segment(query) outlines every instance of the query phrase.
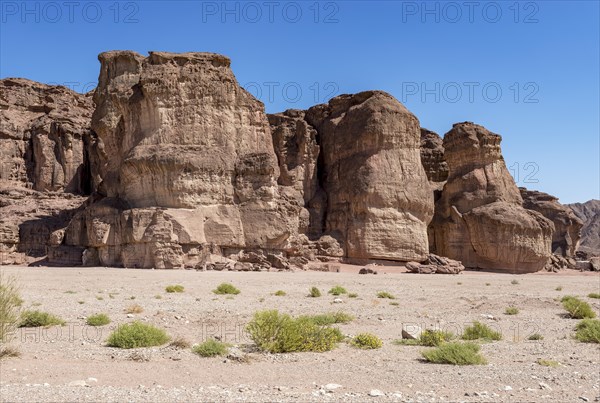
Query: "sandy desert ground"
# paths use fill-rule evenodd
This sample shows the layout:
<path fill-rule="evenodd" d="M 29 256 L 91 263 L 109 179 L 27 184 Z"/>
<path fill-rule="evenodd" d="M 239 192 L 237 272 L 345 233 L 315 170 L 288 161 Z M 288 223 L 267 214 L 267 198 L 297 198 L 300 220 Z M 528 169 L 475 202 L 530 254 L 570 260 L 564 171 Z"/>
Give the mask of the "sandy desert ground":
<path fill-rule="evenodd" d="M 25 308 L 42 309 L 60 316 L 68 322 L 64 327 L 19 330 L 14 345 L 20 349 L 22 357 L 0 360 L 0 401 L 338 401 L 600 401 L 600 345 L 576 342 L 572 337 L 576 320 L 566 318 L 558 298 L 566 294 L 582 296 L 598 313 L 600 302 L 584 296 L 600 290 L 600 275 L 592 273 L 535 274 L 516 276 L 496 273 L 466 272 L 459 275 L 416 275 L 383 268 L 379 275 L 356 275 L 359 266 L 345 268 L 343 273 L 315 272 L 246 273 L 236 272 L 160 271 L 94 268 L 3 268 L 3 273 L 18 277 Z M 224 358 L 201 358 L 190 351 L 167 346 L 126 351 L 104 346 L 108 334 L 117 325 L 138 319 L 159 325 L 173 337 L 181 336 L 193 344 L 218 335 L 225 341 L 242 346 L 252 343 L 243 330 L 255 311 L 275 308 L 292 315 L 341 311 L 355 315 L 357 320 L 339 326 L 346 335 L 372 331 L 383 339 L 385 345 L 380 350 L 360 350 L 343 343 L 331 352 L 279 354 L 250 353 L 247 364 Z M 457 332 L 476 319 L 502 330 L 503 340 L 481 345 L 489 365 L 464 367 L 430 364 L 420 361 L 421 347 L 396 345 L 391 342 L 401 337 L 402 324 L 416 323 L 424 327 L 439 327 Z M 342 297 L 343 303 L 333 303 L 334 297 L 307 298 L 308 287 L 317 285 L 323 292 L 338 284 L 358 294 L 358 298 Z M 108 313 L 114 323 L 100 328 L 86 327 L 84 317 L 101 312 Z M 242 290 L 236 297 L 214 295 L 211 291 L 222 282 L 231 282 Z M 376 297 L 376 292 L 384 290 L 395 294 L 397 305 Z M 166 294 L 165 285 L 183 284 L 185 293 Z M 145 310 L 129 318 L 124 309 L 138 303 Z M 555 360 L 561 364 L 556 368 L 540 366 L 537 359 Z M 518 306 L 520 314 L 510 317 L 503 313 L 507 306 Z M 542 333 L 543 341 L 527 341 L 528 335 Z M 273 296 L 274 291 L 286 290 L 287 296 Z"/>

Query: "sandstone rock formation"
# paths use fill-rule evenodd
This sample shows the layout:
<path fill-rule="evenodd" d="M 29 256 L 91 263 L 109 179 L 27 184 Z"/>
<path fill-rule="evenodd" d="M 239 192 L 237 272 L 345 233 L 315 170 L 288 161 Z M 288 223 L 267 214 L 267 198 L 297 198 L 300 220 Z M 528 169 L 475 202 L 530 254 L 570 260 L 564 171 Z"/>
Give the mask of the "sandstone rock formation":
<path fill-rule="evenodd" d="M 241 248 L 259 248 L 285 250 L 298 230 L 300 216 L 293 207 L 280 202 L 277 181 L 279 170 L 273 148 L 269 124 L 262 104 L 238 85 L 230 69 L 230 59 L 220 55 L 205 53 L 178 54 L 151 52 L 147 58 L 130 51 L 115 51 L 100 54 L 101 69 L 98 87 L 94 95 L 96 105 L 91 126 L 97 134 L 105 158 L 101 161 L 99 193 L 107 197 L 76 217 L 66 232 L 65 246 L 84 246 L 92 264 L 124 265 L 128 267 L 177 268 L 196 256 L 199 247 L 213 244 L 228 248 L 224 253 L 235 253 Z"/>
<path fill-rule="evenodd" d="M 600 200 L 591 200 L 584 203 L 577 203 L 568 205 L 577 216 L 582 220 L 583 224 L 581 231 L 581 241 L 578 249 L 590 256 L 600 256 Z"/>
<path fill-rule="evenodd" d="M 571 256 L 576 244 L 577 220 L 544 194 L 529 192 L 525 204 L 501 157 L 499 136 L 471 123 L 457 124 L 443 139 L 420 126 L 417 118 L 389 94 L 377 90 L 339 96 L 324 104 L 267 116 L 263 104 L 238 85 L 227 57 L 209 53 L 182 53 L 151 52 L 147 58 L 129 50 L 101 53 L 99 84 L 92 98 L 68 90 L 19 79 L 0 80 L 0 251 L 5 262 L 22 261 L 25 256 L 46 257 L 51 264 L 228 270 L 284 270 L 314 261 L 345 259 L 350 261 L 387 260 L 410 262 L 416 271 L 459 272 L 464 266 L 520 272 L 540 270 L 548 259 L 555 226 L 553 249 Z"/>
<path fill-rule="evenodd" d="M 445 135 L 443 144 L 449 169 L 449 176 L 436 207 L 434 222 L 434 244 L 432 249 L 437 254 L 461 261 L 465 266 L 516 272 L 530 272 L 542 269 L 550 257 L 554 224 L 539 213 L 522 207 L 523 202 L 518 189 L 507 169 L 501 154 L 500 145 L 501 137 L 474 123 L 466 122 L 454 125 L 452 130 Z"/>
<path fill-rule="evenodd" d="M 389 94 L 378 91 L 369 91 L 351 95 L 342 95 L 332 99 L 328 104 L 318 105 L 309 109 L 306 114 L 306 120 L 318 131 L 322 155 L 321 183 L 327 196 L 327 208 L 325 214 L 325 231 L 344 244 L 347 258 L 357 259 L 424 260 L 428 253 L 427 226 L 433 212 L 433 200 L 420 159 L 420 128 L 418 119 Z"/>
<path fill-rule="evenodd" d="M 0 81 L 0 161 L 0 181 L 9 181 L 11 186 L 29 188 L 39 191 L 57 191 L 78 194 L 89 194 L 94 186 L 92 167 L 86 154 L 92 152 L 95 139 L 90 130 L 90 120 L 93 108 L 90 96 L 76 93 L 62 86 L 50 86 L 23 79 L 6 78 Z"/>
<path fill-rule="evenodd" d="M 435 185 L 444 182 L 448 179 L 448 166 L 444 154 L 443 140 L 438 134 L 425 128 L 420 129 L 421 136 L 420 151 L 422 164 L 425 170 L 428 180 Z"/>
<path fill-rule="evenodd" d="M 564 257 L 574 257 L 577 249 L 580 237 L 580 233 L 583 223 L 573 212 L 570 208 L 559 203 L 557 198 L 545 193 L 533 190 L 529 190 L 521 187 L 519 190 L 523 200 L 523 207 L 540 213 L 553 222 L 555 229 L 552 241 L 552 252 L 560 255 Z"/>
<path fill-rule="evenodd" d="M 88 194 L 93 190 L 97 176 L 94 156 L 97 152 L 95 137 L 89 128 L 93 108 L 90 96 L 76 93 L 64 87 L 46 85 L 23 79 L 6 78 L 0 81 L 0 263 L 22 263 L 45 256 L 47 244 L 52 233 L 66 226 L 75 210 L 86 199 L 76 196 Z"/>
<path fill-rule="evenodd" d="M 216 248 L 227 257 L 244 263 L 244 254 L 260 249 L 273 252 L 264 257 L 271 265 L 283 265 L 288 257 L 291 264 L 301 265 L 321 255 L 363 259 L 423 260 L 428 254 L 426 226 L 432 215 L 433 204 L 419 156 L 419 121 L 390 95 L 377 91 L 337 97 L 325 105 L 319 105 L 307 111 L 289 111 L 267 117 L 262 104 L 238 85 L 225 57 L 207 53 L 179 54 L 151 52 L 147 59 L 133 52 L 108 52 L 100 55 L 101 70 L 92 125 L 99 138 L 101 160 L 99 193 L 105 198 L 76 214 L 59 245 L 54 245 L 50 260 L 82 254 L 83 263 L 164 268 L 197 267 Z"/>
<path fill-rule="evenodd" d="M 436 254 L 430 254 L 425 262 L 407 262 L 406 267 L 411 273 L 430 274 L 458 274 L 465 269 L 461 262 L 451 259 L 435 255 Z"/>

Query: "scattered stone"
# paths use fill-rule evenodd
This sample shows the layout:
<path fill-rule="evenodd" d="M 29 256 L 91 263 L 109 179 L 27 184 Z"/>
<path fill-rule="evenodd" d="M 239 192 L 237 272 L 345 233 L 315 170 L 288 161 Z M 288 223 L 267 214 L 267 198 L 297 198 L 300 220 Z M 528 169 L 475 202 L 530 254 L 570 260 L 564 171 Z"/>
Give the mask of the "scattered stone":
<path fill-rule="evenodd" d="M 335 298 L 333 301 L 333 303 L 343 303 L 343 300 L 340 298 Z"/>
<path fill-rule="evenodd" d="M 548 390 L 551 391 L 552 389 L 549 385 L 543 382 L 540 382 L 539 385 L 540 388 L 544 390 Z"/>
<path fill-rule="evenodd" d="M 374 397 L 378 397 L 386 395 L 381 391 L 376 389 L 374 389 L 369 392 L 369 396 Z"/>
<path fill-rule="evenodd" d="M 329 383 L 324 386 L 324 389 L 329 391 L 333 391 L 342 387 L 342 385 L 333 383 Z"/>
<path fill-rule="evenodd" d="M 421 327 L 416 324 L 412 324 L 408 323 L 410 324 L 403 324 L 402 329 L 402 338 L 405 339 L 417 339 L 421 336 L 422 331 Z"/>

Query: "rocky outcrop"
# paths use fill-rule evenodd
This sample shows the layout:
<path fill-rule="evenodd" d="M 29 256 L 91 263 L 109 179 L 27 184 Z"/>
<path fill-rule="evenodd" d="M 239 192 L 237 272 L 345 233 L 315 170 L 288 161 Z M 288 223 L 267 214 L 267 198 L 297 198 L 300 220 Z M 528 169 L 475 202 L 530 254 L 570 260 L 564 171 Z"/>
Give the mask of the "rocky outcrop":
<path fill-rule="evenodd" d="M 540 213 L 553 222 L 555 228 L 552 241 L 552 252 L 560 255 L 564 257 L 574 257 L 579 243 L 580 233 L 583 223 L 573 212 L 569 207 L 565 206 L 558 202 L 558 198 L 545 193 L 533 190 L 529 190 L 521 187 L 519 190 L 523 200 L 523 207 Z"/>
<path fill-rule="evenodd" d="M 318 132 L 321 147 L 322 161 L 321 183 L 327 197 L 327 206 L 325 214 L 325 232 L 336 238 L 345 249 L 345 255 L 351 259 L 424 260 L 428 255 L 427 225 L 433 213 L 433 198 L 428 186 L 426 175 L 420 160 L 420 128 L 418 119 L 389 94 L 378 91 L 369 91 L 351 95 L 342 95 L 332 99 L 328 104 L 318 105 L 309 109 L 305 118 Z"/>
<path fill-rule="evenodd" d="M 583 252 L 589 256 L 600 256 L 600 200 L 591 200 L 584 203 L 576 203 L 568 205 L 577 216 L 583 222 L 583 226 L 581 230 L 581 240 L 578 250 Z"/>
<path fill-rule="evenodd" d="M 302 220 L 296 205 L 282 202 L 278 188 L 279 169 L 273 147 L 270 129 L 263 105 L 237 84 L 230 67 L 229 59 L 220 55 L 205 53 L 178 54 L 153 52 L 146 58 L 133 52 L 117 51 L 100 54 L 101 71 L 94 99 L 96 106 L 91 126 L 97 134 L 105 158 L 101 161 L 99 192 L 107 198 L 76 217 L 68 228 L 64 245 L 85 247 L 93 263 L 134 267 L 178 268 L 194 257 L 198 249 L 212 244 L 231 249 L 222 252 L 232 253 L 244 248 L 287 249 Z"/>
<path fill-rule="evenodd" d="M 500 151 L 501 137 L 474 123 L 466 122 L 454 125 L 452 130 L 445 135 L 443 144 L 449 169 L 449 176 L 436 207 L 434 222 L 434 244 L 432 249 L 437 254 L 461 261 L 465 266 L 506 271 L 517 273 L 538 271 L 544 267 L 550 256 L 554 225 L 540 213 L 522 207 L 523 202 L 518 189 L 506 167 Z"/>
<path fill-rule="evenodd" d="M 425 262 L 407 262 L 406 267 L 409 272 L 423 274 L 458 274 L 464 270 L 465 268 L 460 261 L 458 261 L 444 257 L 438 256 L 434 254 L 430 254 Z"/>
<path fill-rule="evenodd" d="M 421 161 L 428 179 L 431 183 L 436 184 L 445 182 L 448 178 L 448 166 L 444 154 L 443 140 L 438 134 L 422 127 L 420 130 L 421 138 L 420 149 Z"/>
<path fill-rule="evenodd" d="M 0 81 L 0 180 L 7 186 L 29 188 L 38 191 L 51 191 L 78 194 L 90 194 L 94 187 L 95 168 L 88 157 L 89 153 L 95 153 L 95 139 L 90 129 L 90 121 L 93 108 L 91 96 L 76 93 L 62 86 L 50 86 L 23 79 L 6 78 Z"/>
<path fill-rule="evenodd" d="M 15 262 L 27 255 L 62 265 L 100 265 L 166 269 L 193 268 L 200 270 L 285 270 L 312 262 L 345 259 L 349 261 L 388 260 L 408 262 L 419 271 L 458 273 L 465 266 L 521 272 L 540 270 L 548 259 L 555 226 L 554 249 L 571 255 L 575 246 L 576 220 L 540 193 L 527 198 L 525 204 L 501 157 L 499 136 L 471 123 L 457 124 L 443 139 L 420 126 L 418 119 L 389 94 L 377 90 L 342 96 L 304 111 L 292 110 L 267 116 L 263 104 L 238 85 L 227 58 L 218 54 L 150 52 L 148 58 L 131 51 L 102 52 L 99 82 L 92 98 L 60 87 L 47 86 L 20 79 L 0 80 L 0 213 L 0 249 L 2 260 Z"/>
<path fill-rule="evenodd" d="M 76 195 L 90 194 L 98 183 L 97 166 L 94 159 L 97 154 L 96 139 L 89 126 L 93 108 L 91 96 L 79 94 L 61 86 L 50 86 L 23 79 L 6 78 L 0 81 L 0 254 L 0 260 L 5 263 L 23 263 L 44 257 L 51 233 L 65 228 L 74 212 L 85 199 Z"/>

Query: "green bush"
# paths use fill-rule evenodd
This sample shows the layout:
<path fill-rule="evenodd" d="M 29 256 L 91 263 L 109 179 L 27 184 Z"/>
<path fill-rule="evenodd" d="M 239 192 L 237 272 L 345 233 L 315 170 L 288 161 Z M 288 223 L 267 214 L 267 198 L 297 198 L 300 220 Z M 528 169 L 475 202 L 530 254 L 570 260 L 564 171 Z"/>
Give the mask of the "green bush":
<path fill-rule="evenodd" d="M 576 333 L 575 338 L 581 342 L 592 343 L 600 343 L 600 320 L 594 319 L 585 319 L 577 324 L 576 329 Z"/>
<path fill-rule="evenodd" d="M 589 295 L 588 293 L 588 298 L 596 299 L 600 299 L 600 293 L 590 293 Z"/>
<path fill-rule="evenodd" d="M 557 291 L 562 291 L 563 289 L 563 287 L 562 286 L 558 286 L 554 289 Z"/>
<path fill-rule="evenodd" d="M 330 327 L 317 325 L 312 319 L 305 317 L 293 318 L 286 314 L 281 314 L 276 310 L 256 312 L 252 320 L 247 326 L 247 330 L 251 338 L 261 350 L 273 353 L 284 353 L 289 352 L 312 351 L 320 352 L 332 350 L 343 337 L 339 329 Z"/>
<path fill-rule="evenodd" d="M 86 323 L 91 326 L 103 326 L 109 324 L 111 321 L 107 314 L 101 313 L 99 314 L 93 315 L 87 318 Z"/>
<path fill-rule="evenodd" d="M 432 347 L 437 346 L 445 342 L 451 341 L 455 337 L 453 333 L 446 331 L 426 329 L 420 334 L 419 338 L 415 339 L 402 339 L 394 341 L 394 344 L 403 345 L 418 345 Z"/>
<path fill-rule="evenodd" d="M 392 294 L 388 292 L 385 291 L 381 291 L 377 293 L 377 297 L 380 298 L 395 299 L 395 296 Z"/>
<path fill-rule="evenodd" d="M 572 296 L 566 296 L 561 299 L 563 306 L 567 311 L 572 318 L 577 319 L 592 319 L 597 316 L 588 303 L 577 298 Z"/>
<path fill-rule="evenodd" d="M 240 292 L 241 291 L 231 284 L 225 283 L 221 283 L 214 291 L 213 289 L 213 293 L 221 295 L 228 294 L 232 295 L 236 295 L 240 293 Z"/>
<path fill-rule="evenodd" d="M 46 312 L 36 310 L 34 311 L 24 311 L 21 316 L 21 321 L 18 327 L 43 327 L 50 326 L 59 325 L 61 326 L 65 324 L 65 321 L 56 316 L 53 315 Z"/>
<path fill-rule="evenodd" d="M 221 356 L 226 354 L 228 350 L 228 344 L 212 339 L 210 339 L 202 343 L 193 347 L 192 350 L 195 353 L 203 357 L 208 357 Z"/>
<path fill-rule="evenodd" d="M 106 344 L 110 347 L 115 347 L 127 349 L 133 348 L 157 346 L 162 345 L 171 340 L 164 330 L 151 325 L 136 321 L 131 323 L 119 326 L 109 337 Z"/>
<path fill-rule="evenodd" d="M 350 298 L 357 298 L 358 296 L 358 294 L 356 293 L 349 293 L 348 296 Z"/>
<path fill-rule="evenodd" d="M 311 287 L 309 290 L 309 297 L 318 298 L 316 297 L 321 297 L 321 294 L 320 290 L 316 287 Z"/>
<path fill-rule="evenodd" d="M 183 293 L 184 291 L 184 286 L 180 285 L 170 285 L 166 287 L 165 290 L 168 293 Z"/>
<path fill-rule="evenodd" d="M 7 343 L 10 337 L 19 324 L 20 316 L 20 307 L 24 301 L 20 298 L 18 286 L 14 277 L 7 276 L 0 272 L 0 342 Z"/>
<path fill-rule="evenodd" d="M 555 368 L 559 366 L 560 365 L 557 361 L 551 360 L 542 359 L 538 359 L 537 363 L 542 366 L 550 367 Z"/>
<path fill-rule="evenodd" d="M 462 337 L 463 340 L 476 340 L 480 339 L 487 340 L 501 340 L 502 337 L 500 333 L 492 330 L 491 328 L 484 324 L 478 321 L 474 321 L 472 326 L 467 327 L 464 331 Z"/>
<path fill-rule="evenodd" d="M 354 346 L 361 349 L 377 349 L 382 347 L 383 343 L 381 339 L 375 335 L 370 333 L 361 333 L 352 338 L 351 343 Z"/>
<path fill-rule="evenodd" d="M 281 290 L 279 290 L 275 292 L 274 295 L 277 296 L 283 296 L 287 295 L 285 291 Z"/>
<path fill-rule="evenodd" d="M 312 315 L 302 316 L 302 318 L 308 319 L 312 321 L 316 324 L 320 326 L 324 326 L 341 323 L 346 323 L 350 322 L 354 320 L 354 316 L 343 312 L 333 312 L 331 313 L 322 314 L 316 315 Z"/>
<path fill-rule="evenodd" d="M 336 285 L 329 290 L 328 293 L 334 295 L 334 296 L 338 296 L 343 294 L 347 294 L 347 290 L 343 287 L 339 285 Z"/>
<path fill-rule="evenodd" d="M 421 353 L 425 360 L 432 363 L 458 365 L 479 365 L 486 364 L 485 358 L 479 354 L 480 347 L 476 344 L 471 342 L 451 342 L 449 343 L 444 343 L 435 348 L 426 350 Z"/>
<path fill-rule="evenodd" d="M 534 333 L 528 337 L 528 340 L 535 341 L 539 340 L 543 340 L 544 337 L 540 334 L 538 333 Z"/>
<path fill-rule="evenodd" d="M 505 314 L 508 315 L 515 315 L 519 313 L 519 309 L 515 307 L 507 307 L 505 311 Z"/>

